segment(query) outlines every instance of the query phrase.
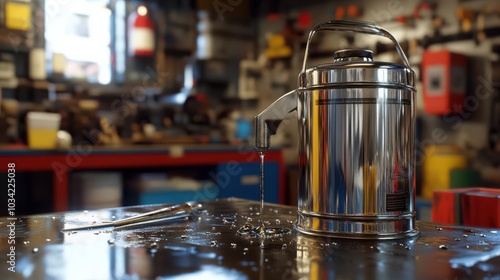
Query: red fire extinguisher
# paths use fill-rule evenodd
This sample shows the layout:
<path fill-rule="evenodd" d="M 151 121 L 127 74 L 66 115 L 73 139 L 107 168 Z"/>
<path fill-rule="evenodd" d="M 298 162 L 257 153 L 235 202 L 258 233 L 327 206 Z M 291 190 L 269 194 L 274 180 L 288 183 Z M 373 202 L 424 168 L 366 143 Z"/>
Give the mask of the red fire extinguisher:
<path fill-rule="evenodd" d="M 153 56 L 155 52 L 155 44 L 154 23 L 146 6 L 140 5 L 136 10 L 129 15 L 129 54 L 132 56 Z"/>

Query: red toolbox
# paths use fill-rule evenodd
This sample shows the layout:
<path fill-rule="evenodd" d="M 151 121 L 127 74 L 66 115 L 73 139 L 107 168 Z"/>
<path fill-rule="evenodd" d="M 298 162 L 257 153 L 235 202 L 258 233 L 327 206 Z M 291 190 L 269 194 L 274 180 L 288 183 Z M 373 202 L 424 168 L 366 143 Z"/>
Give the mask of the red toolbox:
<path fill-rule="evenodd" d="M 433 195 L 432 210 L 432 220 L 433 222 L 471 226 L 495 228 L 500 228 L 500 189 L 486 188 L 461 188 L 454 189 L 435 191 Z"/>

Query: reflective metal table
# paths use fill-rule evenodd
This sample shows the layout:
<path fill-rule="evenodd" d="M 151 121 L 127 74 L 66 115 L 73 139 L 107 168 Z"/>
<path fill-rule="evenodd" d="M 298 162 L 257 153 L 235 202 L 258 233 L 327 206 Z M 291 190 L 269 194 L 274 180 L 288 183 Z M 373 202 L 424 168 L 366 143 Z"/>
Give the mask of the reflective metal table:
<path fill-rule="evenodd" d="M 0 241 L 1 258 L 0 279 L 217 279 L 451 279 L 500 279 L 500 233 L 493 229 L 486 229 L 444 226 L 421 222 L 417 223 L 420 233 L 418 237 L 394 241 L 372 241 L 346 240 L 303 236 L 292 229 L 296 218 L 296 209 L 292 207 L 267 204 L 263 213 L 268 228 L 285 228 L 291 231 L 267 236 L 261 249 L 259 236 L 237 233 L 247 223 L 259 225 L 259 203 L 255 201 L 228 199 L 203 203 L 203 212 L 175 221 L 164 222 L 151 226 L 114 230 L 110 228 L 63 232 L 63 228 L 78 226 L 128 217 L 163 207 L 159 205 L 36 215 L 9 220 L 1 218 Z"/>

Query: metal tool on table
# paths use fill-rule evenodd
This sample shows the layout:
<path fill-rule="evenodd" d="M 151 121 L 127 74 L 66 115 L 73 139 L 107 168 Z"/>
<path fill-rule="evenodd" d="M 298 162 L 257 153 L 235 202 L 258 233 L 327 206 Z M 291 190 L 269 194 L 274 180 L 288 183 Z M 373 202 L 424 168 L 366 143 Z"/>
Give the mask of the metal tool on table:
<path fill-rule="evenodd" d="M 200 209 L 203 205 L 188 202 L 163 208 L 131 217 L 113 221 L 105 222 L 98 224 L 87 225 L 64 229 L 64 231 L 73 231 L 89 229 L 95 229 L 108 227 L 112 227 L 116 230 L 124 229 L 134 227 L 149 226 L 160 222 L 176 220 L 191 216 L 195 211 Z"/>
<path fill-rule="evenodd" d="M 299 75 L 298 88 L 282 96 L 256 117 L 256 149 L 262 153 L 270 147 L 270 134 L 275 134 L 280 123 L 288 113 L 297 110 L 299 126 L 299 162 L 297 231 L 307 234 L 350 238 L 389 239 L 413 236 L 418 233 L 415 224 L 415 104 L 414 74 L 402 49 L 394 37 L 382 28 L 362 22 L 338 20 L 319 24 L 310 32 L 306 47 L 302 71 Z M 371 50 L 357 49 L 340 50 L 335 52 L 331 63 L 306 68 L 310 43 L 316 33 L 323 30 L 361 33 L 382 36 L 391 39 L 404 64 L 374 61 Z"/>

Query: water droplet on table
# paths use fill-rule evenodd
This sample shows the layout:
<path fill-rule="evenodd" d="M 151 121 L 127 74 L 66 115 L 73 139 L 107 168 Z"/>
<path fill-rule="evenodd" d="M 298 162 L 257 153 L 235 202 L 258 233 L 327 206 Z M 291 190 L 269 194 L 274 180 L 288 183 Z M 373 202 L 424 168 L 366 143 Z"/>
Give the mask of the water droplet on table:
<path fill-rule="evenodd" d="M 113 239 L 109 239 L 108 242 L 108 244 L 112 245 L 115 244 L 115 240 Z"/>
<path fill-rule="evenodd" d="M 237 244 L 236 243 L 232 243 L 230 244 L 231 248 L 236 248 L 237 246 Z"/>
<path fill-rule="evenodd" d="M 448 249 L 447 245 L 439 245 L 439 247 L 437 248 L 444 250 Z"/>
<path fill-rule="evenodd" d="M 251 233 L 254 229 L 254 226 L 253 225 L 249 223 L 245 223 L 243 226 L 238 229 L 238 233 L 241 234 L 247 234 Z"/>
<path fill-rule="evenodd" d="M 39 249 L 35 247 L 35 248 L 32 249 L 33 254 L 34 253 L 36 253 L 40 250 Z"/>

